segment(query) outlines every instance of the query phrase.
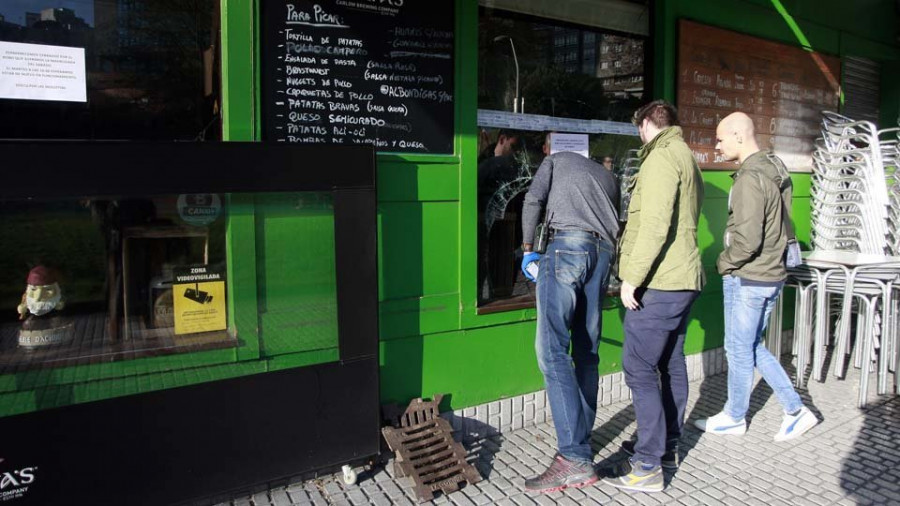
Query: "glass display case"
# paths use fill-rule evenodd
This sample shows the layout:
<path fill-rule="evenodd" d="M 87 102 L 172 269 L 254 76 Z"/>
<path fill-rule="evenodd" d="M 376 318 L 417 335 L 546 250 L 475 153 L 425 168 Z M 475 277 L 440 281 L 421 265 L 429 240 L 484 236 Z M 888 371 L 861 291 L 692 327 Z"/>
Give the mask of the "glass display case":
<path fill-rule="evenodd" d="M 27 169 L 8 171 L 0 192 L 0 427 L 16 437 L 4 444 L 3 465 L 39 467 L 38 484 L 29 488 L 22 504 L 170 504 L 321 468 L 325 463 L 358 461 L 376 454 L 380 445 L 379 418 L 375 157 L 372 147 L 299 146 L 254 143 L 33 142 L 0 142 L 0 154 L 7 166 Z M 67 471 L 80 466 L 104 476 L 104 486 Z M 157 483 L 203 470 L 203 479 L 174 480 L 165 488 Z M 285 437 L 298 431 L 314 438 Z"/>
<path fill-rule="evenodd" d="M 0 200 L 0 239 L 7 247 L 0 249 L 0 307 L 7 309 L 0 316 L 0 373 L 56 366 L 127 360 L 145 357 L 242 346 L 245 338 L 229 320 L 229 249 L 227 245 L 228 215 L 233 194 L 191 194 L 138 197 L 117 196 L 11 199 Z M 334 250 L 334 214 L 331 194 L 320 192 L 248 194 L 238 198 L 254 203 L 256 224 L 261 228 L 260 256 L 266 259 L 258 275 L 264 282 L 260 315 L 262 331 L 274 337 L 264 346 L 267 354 L 337 349 L 337 325 Z M 292 236 L 303 236 L 307 248 L 287 250 Z"/>

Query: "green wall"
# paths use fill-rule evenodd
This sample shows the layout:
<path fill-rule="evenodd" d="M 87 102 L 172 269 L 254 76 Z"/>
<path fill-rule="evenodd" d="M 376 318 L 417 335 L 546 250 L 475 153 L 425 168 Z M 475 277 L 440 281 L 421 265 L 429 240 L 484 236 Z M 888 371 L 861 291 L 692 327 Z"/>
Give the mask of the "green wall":
<path fill-rule="evenodd" d="M 385 178 L 383 162 L 379 165 L 382 219 L 381 272 L 382 395 L 385 401 L 406 401 L 411 397 L 442 392 L 452 394 L 445 408 L 460 408 L 543 388 L 533 350 L 534 310 L 520 310 L 488 315 L 476 315 L 476 229 L 475 96 L 477 69 L 469 63 L 458 72 L 459 163 L 441 165 L 439 172 L 419 164 L 390 164 L 391 175 Z M 896 82 L 900 49 L 896 44 L 897 16 L 891 1 L 842 2 L 797 0 L 781 2 L 815 49 L 829 54 L 862 56 L 880 60 L 886 69 L 882 108 L 886 121 L 896 121 L 900 96 Z M 665 0 L 654 2 L 654 95 L 674 100 L 676 72 L 677 20 L 682 17 L 773 40 L 801 46 L 794 32 L 772 2 L 729 0 Z M 705 173 L 706 199 L 700 225 L 699 240 L 708 283 L 694 309 L 686 346 L 690 354 L 722 345 L 721 284 L 714 267 L 725 225 L 730 178 L 727 172 Z M 605 313 L 600 351 L 602 373 L 620 370 L 623 310 L 614 299 Z M 457 60 L 476 62 L 477 34 L 477 0 L 463 0 L 459 7 Z M 800 241 L 809 242 L 809 175 L 794 174 L 795 195 L 793 214 Z M 456 188 L 446 187 L 458 173 L 458 199 L 451 198 Z M 399 271 L 411 275 L 406 279 L 393 279 Z M 455 294 L 446 290 L 455 284 L 459 287 Z M 408 235 L 406 241 L 395 242 L 398 236 Z M 400 206 L 416 214 L 400 213 Z M 457 270 L 447 264 L 456 260 Z M 395 199 L 404 194 L 403 204 Z M 439 230 L 426 232 L 432 225 Z"/>
<path fill-rule="evenodd" d="M 465 407 L 543 388 L 533 351 L 534 309 L 476 315 L 477 85 L 478 0 L 457 0 L 456 103 L 456 139 L 454 156 L 384 155 L 378 156 L 378 205 L 381 392 L 383 403 L 447 392 L 444 409 Z M 278 200 L 236 196 L 229 200 L 228 235 L 229 322 L 245 344 L 235 349 L 0 375 L 0 415 L 16 413 L 340 359 L 330 329 L 319 345 L 295 346 L 297 337 L 273 331 L 279 324 L 258 316 L 268 299 L 291 291 L 277 272 L 312 265 L 320 256 L 289 258 L 283 252 L 299 249 L 298 228 L 323 234 L 332 225 L 328 217 L 316 214 L 291 218 L 282 217 Z M 895 122 L 900 102 L 900 49 L 897 44 L 897 15 L 892 1 L 782 0 L 784 8 L 813 47 L 828 54 L 866 56 L 884 63 L 882 111 L 886 122 Z M 753 0 L 656 0 L 653 25 L 654 96 L 674 99 L 678 18 L 685 18 L 799 46 L 797 35 L 771 1 Z M 256 25 L 259 0 L 222 0 L 222 69 L 224 138 L 231 141 L 259 140 L 259 73 Z M 695 306 L 686 346 L 689 353 L 722 346 L 721 287 L 714 265 L 725 224 L 729 173 L 708 171 L 699 239 L 709 283 Z M 600 349 L 602 374 L 620 370 L 623 310 L 615 299 L 607 301 Z M 809 176 L 795 173 L 794 218 L 801 241 L 809 240 Z M 317 265 L 324 278 L 311 278 L 303 293 L 312 298 L 332 297 L 329 265 Z"/>

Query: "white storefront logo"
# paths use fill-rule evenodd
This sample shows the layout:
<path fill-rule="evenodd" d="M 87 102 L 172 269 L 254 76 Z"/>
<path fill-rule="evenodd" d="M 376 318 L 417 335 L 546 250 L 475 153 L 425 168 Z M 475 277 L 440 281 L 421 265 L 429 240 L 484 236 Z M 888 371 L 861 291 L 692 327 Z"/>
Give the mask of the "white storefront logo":
<path fill-rule="evenodd" d="M 15 470 L 0 473 L 0 502 L 3 502 L 20 498 L 24 496 L 29 490 L 29 486 L 35 482 L 36 478 L 37 467 L 27 467 Z M 1 458 L 0 462 L 4 462 Z"/>

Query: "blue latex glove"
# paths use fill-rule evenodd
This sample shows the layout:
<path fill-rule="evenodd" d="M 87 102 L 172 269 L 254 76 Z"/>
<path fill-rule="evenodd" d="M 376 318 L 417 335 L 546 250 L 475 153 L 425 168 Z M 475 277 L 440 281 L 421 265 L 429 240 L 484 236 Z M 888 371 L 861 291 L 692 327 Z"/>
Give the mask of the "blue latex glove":
<path fill-rule="evenodd" d="M 540 262 L 541 254 L 534 252 L 529 252 L 524 254 L 521 266 L 522 271 L 528 280 L 536 281 L 526 269 L 529 264 L 533 262 Z"/>

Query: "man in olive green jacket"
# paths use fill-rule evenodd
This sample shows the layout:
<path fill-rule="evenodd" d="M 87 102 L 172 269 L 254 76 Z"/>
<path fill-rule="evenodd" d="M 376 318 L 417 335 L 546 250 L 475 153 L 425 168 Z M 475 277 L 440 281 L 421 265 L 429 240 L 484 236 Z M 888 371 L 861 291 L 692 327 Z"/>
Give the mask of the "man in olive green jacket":
<path fill-rule="evenodd" d="M 704 282 L 697 240 L 697 227 L 703 195 L 703 181 L 699 168 L 683 138 L 674 107 L 663 101 L 655 101 L 638 110 L 633 117 L 644 145 L 639 154 L 642 160 L 629 207 L 627 224 L 622 238 L 619 276 L 622 280 L 621 299 L 626 308 L 623 365 L 626 383 L 631 388 L 637 422 L 637 438 L 623 444 L 623 449 L 633 456 L 617 475 L 606 479 L 606 483 L 622 489 L 651 492 L 663 490 L 664 482 L 661 466 L 678 467 L 677 443 L 680 438 L 688 392 L 688 383 L 683 347 L 690 309 Z"/>
<path fill-rule="evenodd" d="M 741 435 L 747 431 L 746 416 L 756 368 L 772 389 L 784 410 L 784 416 L 780 430 L 774 437 L 775 441 L 786 441 L 800 436 L 819 422 L 814 414 L 805 407 L 780 363 L 762 343 L 761 337 L 787 276 L 785 265 L 785 251 L 792 232 L 788 212 L 791 201 L 791 179 L 782 161 L 772 154 L 758 149 L 752 118 L 738 111 L 722 120 L 717 129 L 717 148 L 725 160 L 736 160 L 740 162 L 729 197 L 729 210 L 724 249 L 717 261 L 718 272 L 723 276 L 725 335 L 724 341 L 728 366 L 728 398 L 723 411 L 707 419 L 697 420 L 694 425 L 707 433 L 722 435 Z"/>

